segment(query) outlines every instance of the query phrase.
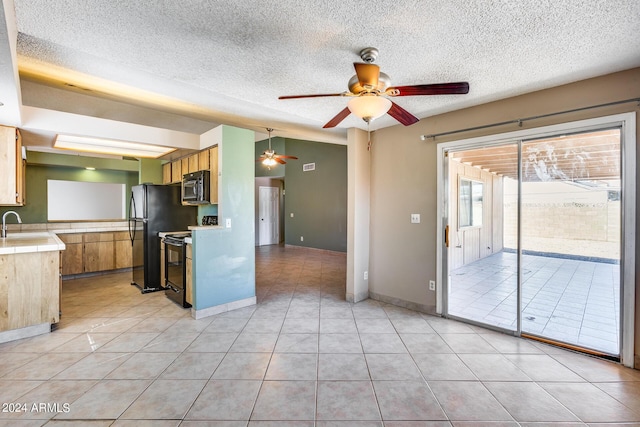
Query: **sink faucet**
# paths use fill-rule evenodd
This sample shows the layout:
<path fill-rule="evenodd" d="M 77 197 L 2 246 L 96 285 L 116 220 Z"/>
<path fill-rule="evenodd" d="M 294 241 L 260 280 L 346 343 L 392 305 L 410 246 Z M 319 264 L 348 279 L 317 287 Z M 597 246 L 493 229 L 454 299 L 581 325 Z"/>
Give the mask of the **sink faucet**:
<path fill-rule="evenodd" d="M 14 211 L 8 211 L 3 214 L 2 219 L 2 226 L 0 238 L 5 238 L 7 237 L 6 216 L 9 214 L 14 214 L 16 217 L 19 224 L 23 223 L 18 213 Z"/>

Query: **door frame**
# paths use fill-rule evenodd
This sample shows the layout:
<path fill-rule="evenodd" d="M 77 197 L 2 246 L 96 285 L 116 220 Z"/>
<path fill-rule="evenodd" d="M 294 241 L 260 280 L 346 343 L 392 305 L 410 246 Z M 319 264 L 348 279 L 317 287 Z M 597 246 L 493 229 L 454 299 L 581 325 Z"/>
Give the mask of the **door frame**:
<path fill-rule="evenodd" d="M 261 194 L 263 188 L 270 189 L 270 193 L 277 193 L 275 205 L 276 212 L 274 221 L 275 219 L 276 242 L 265 243 L 262 241 L 261 224 L 262 219 L 259 220 L 258 225 L 258 237 L 257 235 L 258 246 L 262 246 L 266 245 L 277 244 L 280 242 L 280 188 L 273 186 L 267 186 L 259 185 L 258 188 L 258 217 L 261 217 L 261 212 L 263 199 Z"/>
<path fill-rule="evenodd" d="M 437 219 L 436 238 L 437 243 L 436 260 L 436 312 L 442 315 L 446 314 L 446 297 L 448 278 L 446 250 L 444 236 L 448 213 L 447 199 L 449 190 L 446 153 L 453 149 L 460 150 L 472 147 L 500 145 L 527 139 L 548 137 L 562 133 L 584 132 L 607 127 L 621 127 L 621 153 L 622 201 L 621 236 L 622 240 L 621 273 L 621 350 L 620 354 L 621 364 L 634 368 L 635 326 L 635 280 L 636 184 L 636 114 L 632 112 L 521 130 L 447 142 L 437 144 Z"/>

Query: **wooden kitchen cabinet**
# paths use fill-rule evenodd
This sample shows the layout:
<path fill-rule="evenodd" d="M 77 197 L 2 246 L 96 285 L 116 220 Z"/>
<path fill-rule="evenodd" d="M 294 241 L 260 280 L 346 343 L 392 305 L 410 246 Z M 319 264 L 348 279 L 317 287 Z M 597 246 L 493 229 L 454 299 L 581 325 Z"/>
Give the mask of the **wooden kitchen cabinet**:
<path fill-rule="evenodd" d="M 210 168 L 210 162 L 209 160 L 210 154 L 208 149 L 203 151 L 198 154 L 198 170 L 209 170 Z"/>
<path fill-rule="evenodd" d="M 181 170 L 182 175 L 188 174 L 189 172 L 189 159 L 186 157 L 181 159 Z M 182 177 L 181 175 L 180 182 L 182 182 Z"/>
<path fill-rule="evenodd" d="M 113 233 L 88 233 L 84 235 L 84 251 L 83 255 L 84 271 L 85 273 L 90 272 L 113 270 L 115 267 L 114 246 Z"/>
<path fill-rule="evenodd" d="M 185 301 L 189 304 L 193 306 L 193 275 L 192 248 L 192 244 L 187 244 L 186 247 L 185 273 L 186 277 L 185 290 Z"/>
<path fill-rule="evenodd" d="M 114 232 L 114 249 L 115 253 L 114 255 L 115 269 L 120 269 L 125 268 L 132 267 L 132 243 L 128 231 L 122 231 L 120 232 Z"/>
<path fill-rule="evenodd" d="M 217 145 L 208 149 L 209 153 L 210 173 L 210 204 L 218 204 L 218 171 L 219 173 L 218 164 L 218 147 Z"/>
<path fill-rule="evenodd" d="M 0 126 L 0 169 L 3 175 L 0 184 L 0 205 L 9 206 L 23 206 L 25 203 L 25 180 L 26 162 L 22 157 L 22 142 L 19 130 L 13 127 Z"/>
<path fill-rule="evenodd" d="M 84 272 L 83 255 L 83 234 L 58 234 L 58 236 L 65 244 L 65 250 L 61 252 L 61 269 L 62 275 L 80 274 Z"/>
<path fill-rule="evenodd" d="M 3 278 L 0 282 L 0 332 L 34 326 L 44 323 L 56 324 L 60 321 L 59 270 L 60 255 L 58 251 L 46 251 L 42 252 L 16 253 L 0 255 L 0 272 Z"/>
<path fill-rule="evenodd" d="M 171 175 L 172 177 L 171 182 L 174 183 L 181 183 L 183 178 L 182 173 L 182 163 L 180 159 L 175 161 L 171 162 Z"/>
<path fill-rule="evenodd" d="M 191 154 L 188 158 L 188 163 L 189 173 L 191 173 L 196 172 L 200 170 L 199 165 L 199 153 Z"/>
<path fill-rule="evenodd" d="M 172 181 L 172 177 L 171 162 L 168 162 L 162 165 L 162 183 L 165 184 L 170 184 Z"/>
<path fill-rule="evenodd" d="M 63 276 L 75 275 L 79 274 L 128 268 L 132 267 L 132 246 L 128 231 L 118 231 L 103 233 L 96 232 L 90 233 L 61 233 L 57 235 L 65 244 L 66 248 L 61 255 L 61 271 Z"/>

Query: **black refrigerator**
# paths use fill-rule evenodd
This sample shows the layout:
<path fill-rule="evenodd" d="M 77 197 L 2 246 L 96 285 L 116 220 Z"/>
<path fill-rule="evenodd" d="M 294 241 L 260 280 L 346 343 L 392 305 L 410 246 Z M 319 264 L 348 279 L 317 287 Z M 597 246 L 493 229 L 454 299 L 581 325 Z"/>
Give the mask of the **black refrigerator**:
<path fill-rule="evenodd" d="M 165 290 L 164 284 L 160 283 L 160 243 L 159 232 L 185 231 L 192 225 L 197 225 L 197 206 L 182 206 L 181 201 L 181 186 L 142 184 L 132 187 L 129 209 L 129 232 L 132 244 L 132 284 L 140 288 L 143 293 Z"/>

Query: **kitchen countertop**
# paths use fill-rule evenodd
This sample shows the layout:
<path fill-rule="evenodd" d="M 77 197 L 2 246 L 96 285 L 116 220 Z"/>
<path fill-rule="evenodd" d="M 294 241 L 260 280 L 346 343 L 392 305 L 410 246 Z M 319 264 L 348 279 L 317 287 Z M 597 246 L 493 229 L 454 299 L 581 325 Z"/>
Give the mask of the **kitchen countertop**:
<path fill-rule="evenodd" d="M 210 226 L 189 226 L 188 229 L 191 230 L 199 230 L 218 229 L 222 229 L 226 228 L 221 225 L 212 225 Z"/>
<path fill-rule="evenodd" d="M 0 238 L 0 255 L 8 254 L 27 253 L 53 251 L 58 251 L 66 249 L 65 245 L 57 236 L 54 232 L 41 231 L 39 232 L 17 232 L 13 233 L 9 232 L 7 238 Z"/>
<path fill-rule="evenodd" d="M 56 234 L 84 233 L 103 232 L 108 232 L 127 231 L 129 230 L 128 226 L 121 226 L 117 227 L 102 227 L 80 228 L 75 228 L 55 229 L 49 230 Z"/>

